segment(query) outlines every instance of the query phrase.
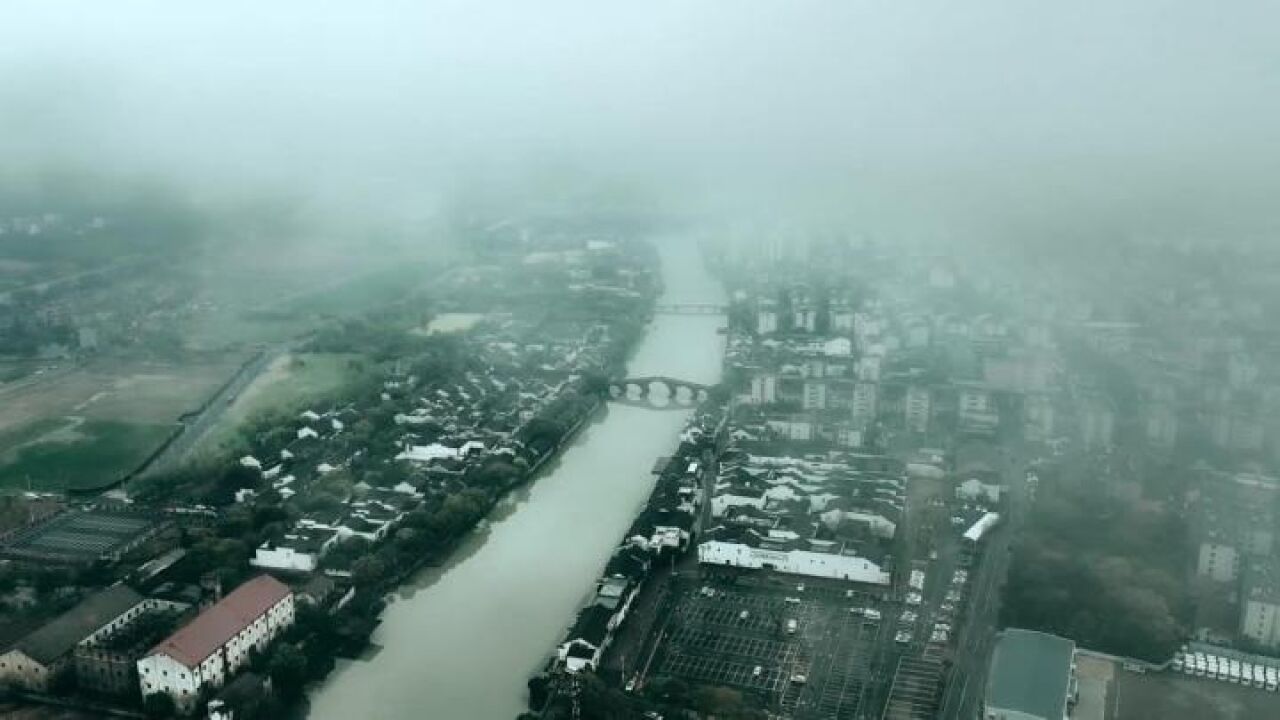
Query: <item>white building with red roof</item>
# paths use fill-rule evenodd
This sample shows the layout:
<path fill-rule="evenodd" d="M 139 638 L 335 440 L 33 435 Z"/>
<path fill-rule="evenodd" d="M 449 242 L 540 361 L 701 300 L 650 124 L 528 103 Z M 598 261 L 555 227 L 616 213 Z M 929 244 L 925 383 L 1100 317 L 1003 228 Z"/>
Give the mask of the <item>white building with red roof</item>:
<path fill-rule="evenodd" d="M 290 588 L 269 576 L 263 575 L 243 584 L 158 645 L 137 663 L 142 697 L 167 692 L 184 713 L 194 708 L 203 689 L 219 687 L 248 661 L 252 650 L 265 648 L 281 631 L 291 625 L 294 619 L 294 597 Z"/>

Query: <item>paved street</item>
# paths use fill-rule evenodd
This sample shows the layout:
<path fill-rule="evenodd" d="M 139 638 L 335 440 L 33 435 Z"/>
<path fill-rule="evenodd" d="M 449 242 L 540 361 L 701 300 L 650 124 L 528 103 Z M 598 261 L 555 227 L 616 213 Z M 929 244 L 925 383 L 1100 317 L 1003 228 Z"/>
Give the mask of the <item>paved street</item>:
<path fill-rule="evenodd" d="M 1029 502 L 1025 472 L 1027 458 L 1023 448 L 1007 451 L 1003 457 L 1002 475 L 1007 492 L 1004 520 L 978 550 L 970 584 L 971 589 L 966 617 L 955 645 L 952 670 L 946 686 L 940 717 L 944 720 L 970 720 L 978 716 L 986 681 L 986 672 L 998 624 L 1001 590 L 1008 572 L 1010 556 L 1010 544 L 1026 514 Z"/>
<path fill-rule="evenodd" d="M 289 350 L 289 346 L 282 344 L 262 351 L 238 370 L 228 383 L 216 394 L 200 412 L 183 419 L 183 427 L 179 434 L 142 472 L 146 474 L 152 474 L 176 467 L 209 431 L 214 427 L 236 397 L 279 357 Z"/>

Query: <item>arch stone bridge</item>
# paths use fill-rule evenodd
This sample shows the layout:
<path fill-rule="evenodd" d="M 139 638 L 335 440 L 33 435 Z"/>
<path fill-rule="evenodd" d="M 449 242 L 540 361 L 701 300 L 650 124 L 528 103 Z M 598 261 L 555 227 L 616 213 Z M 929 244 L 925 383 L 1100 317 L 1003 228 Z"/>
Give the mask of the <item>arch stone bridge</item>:
<path fill-rule="evenodd" d="M 610 381 L 608 390 L 611 401 L 657 409 L 687 409 L 706 400 L 712 386 L 661 376 L 629 378 Z M 665 395 L 667 402 L 660 405 L 653 402 L 655 396 Z"/>

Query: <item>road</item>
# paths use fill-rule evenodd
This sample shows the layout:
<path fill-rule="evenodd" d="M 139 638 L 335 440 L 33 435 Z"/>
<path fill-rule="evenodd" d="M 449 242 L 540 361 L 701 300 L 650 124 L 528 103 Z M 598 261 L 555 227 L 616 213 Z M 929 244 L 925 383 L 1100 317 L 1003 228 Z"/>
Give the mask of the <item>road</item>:
<path fill-rule="evenodd" d="M 971 592 L 963 626 L 955 647 L 952 670 L 945 689 L 940 717 L 944 720 L 971 720 L 978 717 L 986 681 L 986 673 L 998 623 L 1001 592 L 1009 567 L 1011 541 L 1015 537 L 1029 507 L 1029 501 L 1025 479 L 1026 455 L 1019 447 L 1006 453 L 1003 466 L 1004 482 L 1007 491 L 1006 518 L 991 535 L 981 552 L 978 566 L 974 569 Z"/>
<path fill-rule="evenodd" d="M 183 419 L 180 434 L 150 463 L 139 471 L 141 475 L 152 475 L 176 467 L 199 442 L 217 423 L 237 396 L 277 359 L 292 349 L 292 344 L 285 343 L 266 348 L 240 368 L 227 384 L 196 414 Z"/>
<path fill-rule="evenodd" d="M 148 256 L 131 256 L 124 258 L 118 259 L 104 266 L 83 270 L 60 276 L 52 277 L 30 283 L 24 286 L 10 289 L 0 293 L 0 299 L 4 299 L 16 293 L 32 291 L 47 292 L 56 287 L 74 282 L 78 280 L 108 273 L 125 268 L 152 262 L 159 262 L 156 258 Z"/>

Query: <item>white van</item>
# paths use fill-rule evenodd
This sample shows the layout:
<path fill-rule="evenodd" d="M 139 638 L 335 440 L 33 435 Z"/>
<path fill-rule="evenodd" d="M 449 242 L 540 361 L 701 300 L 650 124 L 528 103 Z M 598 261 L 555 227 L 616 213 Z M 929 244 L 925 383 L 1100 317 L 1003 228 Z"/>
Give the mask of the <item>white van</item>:
<path fill-rule="evenodd" d="M 791 619 L 787 621 L 786 628 L 788 634 L 795 634 L 799 625 L 795 619 Z"/>

